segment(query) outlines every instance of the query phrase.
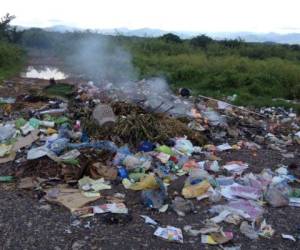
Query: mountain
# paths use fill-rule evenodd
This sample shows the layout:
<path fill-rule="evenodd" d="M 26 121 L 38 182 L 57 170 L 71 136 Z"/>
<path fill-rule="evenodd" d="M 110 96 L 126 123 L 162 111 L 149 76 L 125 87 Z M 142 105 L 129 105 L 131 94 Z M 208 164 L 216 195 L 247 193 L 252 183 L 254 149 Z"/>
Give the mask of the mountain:
<path fill-rule="evenodd" d="M 43 28 L 44 30 L 52 32 L 61 32 L 59 33 L 70 32 L 78 31 L 82 30 L 82 29 L 74 27 L 63 25 L 56 25 L 54 26 Z"/>

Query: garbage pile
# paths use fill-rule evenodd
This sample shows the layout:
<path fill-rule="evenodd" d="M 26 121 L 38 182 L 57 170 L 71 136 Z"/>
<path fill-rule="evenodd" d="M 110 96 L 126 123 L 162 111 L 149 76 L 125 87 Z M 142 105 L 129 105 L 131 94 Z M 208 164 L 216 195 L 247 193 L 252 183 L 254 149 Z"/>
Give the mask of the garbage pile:
<path fill-rule="evenodd" d="M 213 245 L 224 245 L 235 237 L 232 231 L 223 229 L 222 223 L 233 224 L 247 237 L 253 240 L 259 237 L 272 238 L 275 232 L 271 225 L 263 218 L 266 207 L 300 206 L 300 190 L 297 186 L 298 178 L 291 166 L 279 166 L 275 171 L 267 168 L 262 169 L 260 173 L 251 173 L 251 167 L 247 162 L 233 161 L 223 164 L 219 154 L 246 149 L 255 152 L 264 148 L 276 150 L 285 158 L 296 157 L 290 147 L 300 147 L 300 119 L 292 110 L 288 111 L 278 108 L 269 108 L 253 111 L 231 105 L 227 103 L 203 98 L 188 97 L 163 100 L 157 100 L 152 96 L 142 103 L 144 93 L 140 94 L 141 98 L 135 101 L 127 101 L 129 93 L 116 95 L 116 90 L 99 88 L 89 83 L 79 86 L 71 100 L 43 99 L 41 107 L 27 105 L 15 111 L 11 98 L 1 106 L 3 121 L 0 127 L 0 169 L 8 175 L 0 175 L 0 182 L 10 182 L 16 179 L 18 188 L 41 192 L 41 199 L 67 207 L 73 215 L 79 218 L 100 215 L 110 222 L 120 221 L 129 222 L 131 212 L 127 205 L 126 194 L 131 191 L 139 198 L 146 210 L 151 209 L 161 212 L 173 211 L 174 216 L 184 216 L 195 212 L 194 201 L 208 200 L 211 206 L 202 208 L 210 211 L 211 218 L 204 222 L 204 227 L 196 229 L 189 225 L 182 228 L 161 224 L 148 216 L 141 215 L 145 222 L 155 228 L 154 235 L 167 240 L 184 243 L 184 234 L 195 237 L 201 237 L 201 243 Z M 180 191 L 171 193 L 168 188 L 178 179 L 183 179 L 184 183 Z M 112 195 L 105 195 L 107 190 L 113 191 L 117 186 L 119 190 Z M 294 236 L 283 234 L 282 238 L 290 238 Z M 171 101 L 175 101 L 174 108 L 169 107 Z M 30 104 L 30 97 L 23 101 Z M 6 105 L 12 105 L 9 111 Z"/>

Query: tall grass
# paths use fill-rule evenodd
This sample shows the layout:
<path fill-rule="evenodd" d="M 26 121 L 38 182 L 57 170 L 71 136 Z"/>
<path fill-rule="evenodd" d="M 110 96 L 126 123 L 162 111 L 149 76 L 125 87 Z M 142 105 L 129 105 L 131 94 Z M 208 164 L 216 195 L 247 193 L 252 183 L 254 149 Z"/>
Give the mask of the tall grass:
<path fill-rule="evenodd" d="M 23 64 L 24 60 L 24 51 L 20 48 L 12 44 L 10 44 L 6 42 L 1 42 L 0 40 L 0 80 L 2 80 L 15 74 L 20 70 Z"/>

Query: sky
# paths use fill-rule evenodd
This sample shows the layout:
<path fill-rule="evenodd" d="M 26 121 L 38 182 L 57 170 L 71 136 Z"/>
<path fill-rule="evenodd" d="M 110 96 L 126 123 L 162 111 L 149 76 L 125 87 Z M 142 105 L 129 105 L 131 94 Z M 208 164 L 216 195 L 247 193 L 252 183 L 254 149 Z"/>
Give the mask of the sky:
<path fill-rule="evenodd" d="M 47 27 L 55 25 L 66 25 L 80 28 L 101 29 L 106 29 L 126 27 L 126 28 L 135 29 L 148 27 L 171 31 L 222 32 L 239 32 L 244 31 L 255 32 L 300 33 L 300 0 L 83 0 L 0 0 L 0 17 L 9 12 L 17 17 L 12 24 L 17 25 L 35 27 Z"/>

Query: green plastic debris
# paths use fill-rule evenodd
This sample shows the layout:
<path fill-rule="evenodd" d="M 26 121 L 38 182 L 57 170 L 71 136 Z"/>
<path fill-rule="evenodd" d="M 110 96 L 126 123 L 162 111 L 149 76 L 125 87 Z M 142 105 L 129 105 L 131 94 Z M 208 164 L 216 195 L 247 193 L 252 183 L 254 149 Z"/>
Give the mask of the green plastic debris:
<path fill-rule="evenodd" d="M 40 121 L 39 120 L 35 118 L 31 118 L 29 121 L 30 126 L 31 126 L 36 129 L 38 129 L 40 125 Z"/>
<path fill-rule="evenodd" d="M 46 114 L 43 116 L 43 120 L 48 121 L 55 121 L 55 118 L 48 114 Z"/>
<path fill-rule="evenodd" d="M 14 178 L 13 176 L 0 176 L 0 182 L 11 182 L 15 179 Z"/>
<path fill-rule="evenodd" d="M 68 165 L 75 165 L 75 166 L 79 165 L 79 160 L 77 159 L 66 159 L 61 162 Z"/>
<path fill-rule="evenodd" d="M 26 124 L 27 121 L 23 118 L 20 118 L 16 120 L 15 123 L 16 128 L 19 129 Z"/>
<path fill-rule="evenodd" d="M 174 154 L 173 150 L 169 147 L 165 145 L 163 145 L 158 147 L 157 146 L 156 151 L 164 153 L 170 155 L 174 155 Z"/>
<path fill-rule="evenodd" d="M 291 192 L 289 193 L 289 197 L 295 197 L 300 198 L 300 189 L 298 188 L 293 188 Z"/>
<path fill-rule="evenodd" d="M 54 119 L 54 122 L 59 125 L 66 123 L 69 123 L 69 119 L 68 118 L 64 116 L 60 116 L 60 117 Z"/>

